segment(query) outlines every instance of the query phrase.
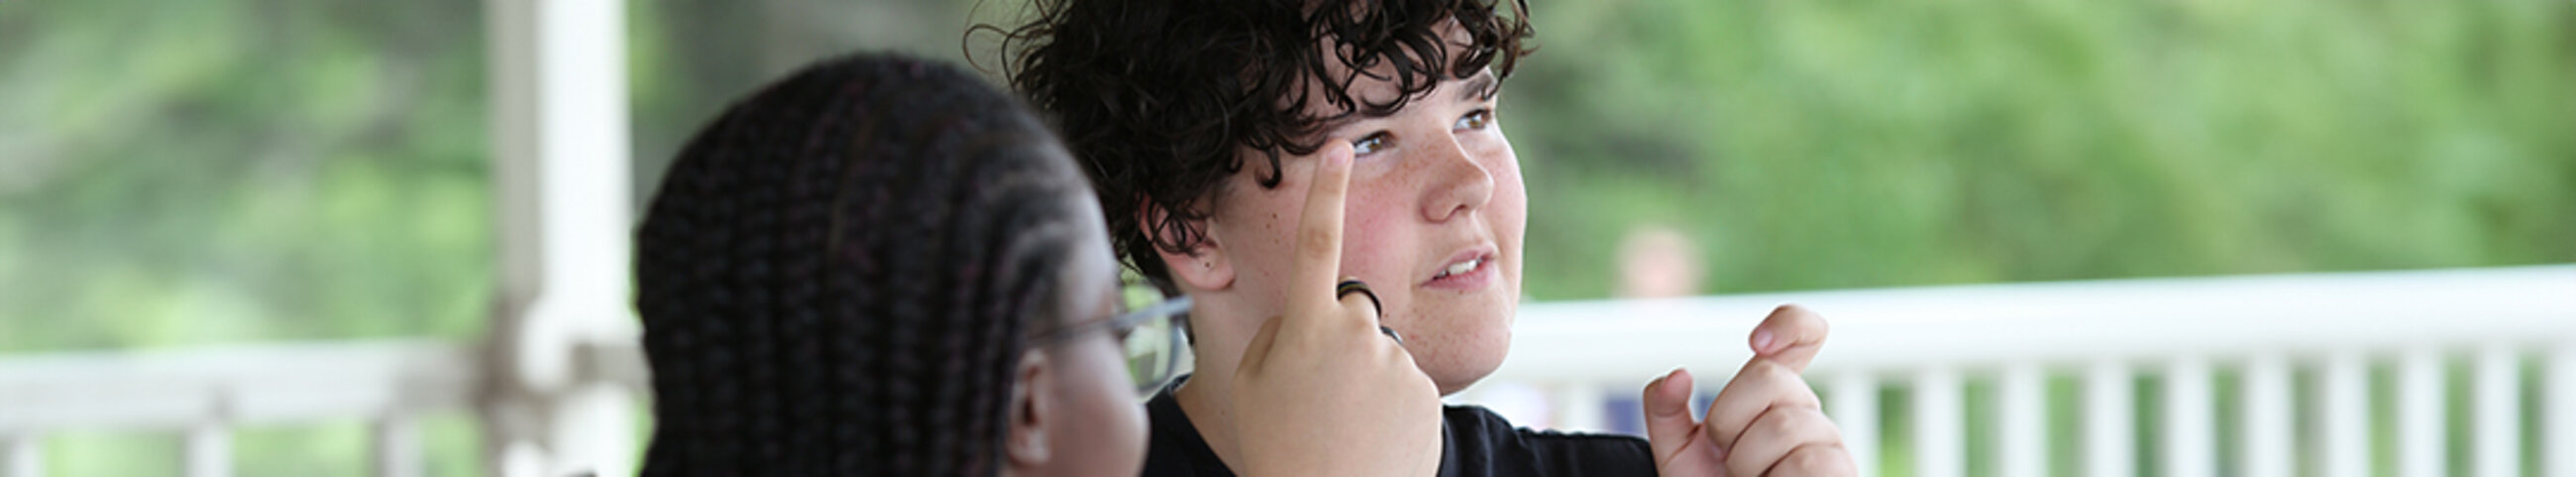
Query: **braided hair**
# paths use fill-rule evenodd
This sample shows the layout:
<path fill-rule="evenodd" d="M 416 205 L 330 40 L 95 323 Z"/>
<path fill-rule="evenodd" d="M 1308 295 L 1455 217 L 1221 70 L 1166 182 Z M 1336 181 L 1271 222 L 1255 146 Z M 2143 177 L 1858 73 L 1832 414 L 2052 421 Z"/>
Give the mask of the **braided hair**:
<path fill-rule="evenodd" d="M 652 379 L 656 425 L 642 475 L 994 475 L 999 468 L 1014 367 L 1031 334 L 1061 323 L 1052 281 L 1075 251 L 1079 198 L 1089 188 L 1054 137 L 1017 101 L 956 67 L 901 56 L 857 55 L 814 64 L 736 104 L 686 144 L 648 208 L 637 238 L 638 307 Z"/>

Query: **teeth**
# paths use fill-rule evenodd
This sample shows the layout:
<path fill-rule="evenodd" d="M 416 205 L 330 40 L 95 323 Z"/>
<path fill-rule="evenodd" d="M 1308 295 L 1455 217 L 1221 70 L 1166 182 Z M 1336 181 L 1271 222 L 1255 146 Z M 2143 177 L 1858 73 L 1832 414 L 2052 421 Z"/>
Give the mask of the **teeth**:
<path fill-rule="evenodd" d="M 1440 275 L 1442 277 L 1464 273 L 1471 271 L 1481 264 L 1481 259 L 1471 259 L 1471 260 L 1460 262 L 1452 265 L 1445 269 Z"/>

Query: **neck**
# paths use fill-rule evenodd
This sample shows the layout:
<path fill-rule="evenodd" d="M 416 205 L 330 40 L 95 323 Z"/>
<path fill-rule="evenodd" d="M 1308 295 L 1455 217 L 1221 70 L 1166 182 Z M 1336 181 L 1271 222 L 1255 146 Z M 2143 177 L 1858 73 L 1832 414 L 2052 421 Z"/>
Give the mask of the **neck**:
<path fill-rule="evenodd" d="M 1196 372 L 1176 391 L 1175 398 L 1190 423 L 1228 469 L 1240 468 L 1239 441 L 1234 428 L 1234 410 L 1231 401 L 1231 367 L 1219 373 L 1208 373 L 1202 368 Z"/>
<path fill-rule="evenodd" d="M 1201 305 L 1193 313 L 1191 325 L 1196 333 L 1192 348 L 1194 362 L 1190 377 L 1175 391 L 1175 400 L 1192 425 L 1211 449 L 1229 469 L 1241 467 L 1239 439 L 1235 430 L 1234 407 L 1231 396 L 1235 372 L 1251 334 L 1262 325 L 1262 321 L 1235 315 L 1243 308 L 1230 306 L 1231 298 L 1214 293 L 1193 293 Z"/>

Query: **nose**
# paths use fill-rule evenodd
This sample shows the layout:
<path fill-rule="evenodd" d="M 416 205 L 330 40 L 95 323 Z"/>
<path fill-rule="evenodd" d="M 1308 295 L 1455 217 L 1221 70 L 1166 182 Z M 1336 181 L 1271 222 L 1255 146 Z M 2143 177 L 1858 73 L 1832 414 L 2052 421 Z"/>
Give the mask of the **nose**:
<path fill-rule="evenodd" d="M 1421 212 L 1427 221 L 1438 223 L 1469 215 L 1490 201 L 1495 185 L 1492 171 L 1461 145 L 1456 136 L 1443 134 L 1444 140 L 1425 152 L 1438 155 L 1427 161 L 1428 187 Z"/>

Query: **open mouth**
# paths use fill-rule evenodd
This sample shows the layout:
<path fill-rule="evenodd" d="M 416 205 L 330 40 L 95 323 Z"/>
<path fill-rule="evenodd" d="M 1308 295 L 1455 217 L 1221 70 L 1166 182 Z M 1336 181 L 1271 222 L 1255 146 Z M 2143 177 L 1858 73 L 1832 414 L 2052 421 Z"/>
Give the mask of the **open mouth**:
<path fill-rule="evenodd" d="M 1489 246 L 1478 246 L 1454 255 L 1445 265 L 1435 271 L 1433 275 L 1422 283 L 1423 287 L 1444 289 L 1469 290 L 1480 288 L 1492 281 L 1496 256 L 1493 248 Z"/>
<path fill-rule="evenodd" d="M 1454 263 L 1442 270 L 1439 274 L 1434 276 L 1432 280 L 1437 280 L 1455 275 L 1462 275 L 1473 271 L 1481 266 L 1486 260 L 1482 257 L 1478 257 Z"/>

